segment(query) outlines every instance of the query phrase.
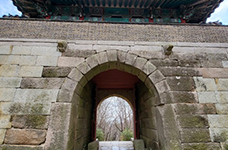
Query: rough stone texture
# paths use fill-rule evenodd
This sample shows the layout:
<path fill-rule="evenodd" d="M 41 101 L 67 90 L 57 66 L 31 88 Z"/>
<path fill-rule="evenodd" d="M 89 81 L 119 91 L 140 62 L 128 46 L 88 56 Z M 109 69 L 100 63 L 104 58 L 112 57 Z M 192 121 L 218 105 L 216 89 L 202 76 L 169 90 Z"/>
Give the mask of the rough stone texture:
<path fill-rule="evenodd" d="M 23 146 L 19 145 L 21 146 L 9 145 L 1 145 L 0 148 L 0 150 L 43 150 L 43 146 Z"/>
<path fill-rule="evenodd" d="M 59 90 L 57 89 L 17 89 L 16 92 L 14 99 L 14 102 L 28 102 L 41 103 L 45 103 L 56 102 L 57 96 Z"/>
<path fill-rule="evenodd" d="M 41 77 L 43 68 L 42 66 L 22 66 L 19 71 L 19 76 L 24 77 Z"/>
<path fill-rule="evenodd" d="M 58 56 L 38 56 L 37 59 L 36 65 L 41 66 L 57 66 L 57 64 Z"/>
<path fill-rule="evenodd" d="M 182 149 L 185 150 L 220 150 L 220 145 L 217 143 L 193 143 L 191 144 L 182 144 Z"/>
<path fill-rule="evenodd" d="M 214 104 L 176 104 L 175 106 L 175 110 L 177 114 L 216 114 L 216 109 Z"/>
<path fill-rule="evenodd" d="M 99 142 L 98 141 L 94 141 L 88 144 L 88 150 L 98 150 L 99 148 Z"/>
<path fill-rule="evenodd" d="M 172 101 L 175 103 L 195 103 L 197 102 L 197 98 L 195 97 L 197 97 L 195 92 L 191 92 L 179 91 L 177 92 L 175 91 L 170 93 L 172 97 Z"/>
<path fill-rule="evenodd" d="M 0 118 L 0 128 L 3 129 L 7 128 L 11 128 L 10 117 L 12 116 L 8 115 L 1 115 Z"/>
<path fill-rule="evenodd" d="M 13 78 L 8 77 L 6 78 L 0 77 L 0 87 L 6 88 L 19 87 L 21 82 L 21 78 L 11 77 Z"/>
<path fill-rule="evenodd" d="M 4 143 L 9 144 L 16 144 L 33 145 L 38 145 L 44 142 L 45 140 L 46 134 L 46 130 L 39 130 L 23 129 L 9 129 L 8 131 L 7 129 L 6 135 L 4 141 Z"/>
<path fill-rule="evenodd" d="M 161 67 L 163 68 L 159 68 L 159 69 L 164 76 L 199 76 L 200 74 L 201 73 L 197 70 L 192 68 L 188 68 L 182 67 L 183 68 L 169 67 Z"/>
<path fill-rule="evenodd" d="M 208 120 L 210 124 L 210 127 L 213 128 L 228 128 L 228 118 L 227 120 L 228 116 L 228 115 L 208 115 Z"/>
<path fill-rule="evenodd" d="M 182 128 L 208 128 L 209 126 L 207 116 L 197 115 L 191 115 L 187 114 L 189 115 L 182 115 L 178 116 L 179 124 Z"/>
<path fill-rule="evenodd" d="M 6 131 L 6 129 L 0 129 L 0 144 L 2 144 L 4 140 Z"/>
<path fill-rule="evenodd" d="M 223 129 L 219 128 L 210 128 L 210 135 L 213 142 L 225 142 L 228 138 L 228 128 L 221 128 Z"/>
<path fill-rule="evenodd" d="M 209 142 L 211 141 L 209 133 L 209 130 L 207 129 L 182 129 L 181 133 L 180 131 L 182 142 L 185 143 L 192 143 Z"/>
<path fill-rule="evenodd" d="M 16 102 L 12 103 L 8 102 L 4 102 L 0 103 L 0 113 L 3 115 L 10 115 L 14 114 L 21 115 L 27 115 L 31 114 L 36 115 L 49 115 L 50 113 L 50 111 L 51 103 L 39 103 L 25 102 L 27 103 Z"/>
<path fill-rule="evenodd" d="M 59 78 L 23 78 L 21 82 L 21 88 L 24 89 L 59 89 L 62 84 L 64 80 L 65 79 Z"/>
<path fill-rule="evenodd" d="M 16 89 L 12 88 L 0 88 L 0 101 L 12 101 L 13 100 Z"/>
<path fill-rule="evenodd" d="M 217 82 L 218 86 L 217 84 L 217 89 L 220 91 L 228 91 L 228 79 L 218 79 Z"/>
<path fill-rule="evenodd" d="M 228 102 L 228 92 L 218 92 L 216 96 L 217 96 L 217 99 L 220 104 L 227 104 Z"/>
<path fill-rule="evenodd" d="M 216 96 L 215 92 L 199 92 L 198 94 L 199 102 L 202 103 L 216 103 L 217 102 L 216 97 Z"/>
<path fill-rule="evenodd" d="M 16 65 L 0 65 L 0 76 L 3 77 L 13 77 L 18 75 L 18 73 L 19 67 Z"/>
<path fill-rule="evenodd" d="M 143 140 L 139 139 L 138 140 L 134 140 L 133 143 L 134 149 L 137 150 L 144 150 L 145 149 L 144 142 Z"/>
<path fill-rule="evenodd" d="M 220 36 L 223 35 L 227 35 L 228 31 L 227 27 L 219 26 L 209 26 L 181 25 L 183 24 L 175 25 L 159 25 L 153 24 L 149 25 L 129 24 L 115 24 L 99 23 L 77 22 L 67 22 L 41 21 L 19 20 L 10 20 L 2 19 L 0 22 L 1 24 L 0 29 L 2 38 L 17 38 L 24 37 L 22 38 L 41 39 L 48 39 L 83 40 L 98 40 L 117 41 L 121 40 L 128 41 L 154 41 L 177 42 L 197 42 L 220 43 L 226 43 L 228 40 L 226 36 Z M 23 31 L 19 32 L 19 27 L 23 27 Z M 79 30 L 73 30 L 77 28 Z M 33 33 L 35 34 L 28 34 Z M 96 28 L 96 30 L 93 29 Z"/>
<path fill-rule="evenodd" d="M 193 91 L 194 87 L 195 89 L 195 84 L 192 78 L 190 77 L 181 77 L 175 76 L 177 77 L 167 77 L 167 82 L 169 85 L 171 90 L 174 91 Z"/>
<path fill-rule="evenodd" d="M 194 79 L 196 87 L 196 91 L 215 91 L 216 89 L 216 84 L 214 79 L 206 78 L 198 77 L 194 77 Z"/>
<path fill-rule="evenodd" d="M 30 65 L 35 65 L 36 61 L 37 61 L 37 57 L 35 56 L 26 56 L 14 55 L 10 55 L 8 59 L 8 63 L 7 61 L 8 64 L 23 65 L 32 66 Z"/>
<path fill-rule="evenodd" d="M 48 127 L 49 118 L 48 116 L 36 115 L 13 115 L 11 121 L 12 119 L 12 126 L 15 128 L 23 128 L 40 129 L 47 129 Z"/>
<path fill-rule="evenodd" d="M 42 76 L 45 77 L 65 77 L 70 73 L 71 69 L 72 68 L 66 67 L 44 67 L 43 69 Z"/>
<path fill-rule="evenodd" d="M 58 66 L 63 67 L 75 67 L 81 63 L 84 62 L 84 58 L 74 57 L 59 57 L 58 62 Z"/>
<path fill-rule="evenodd" d="M 67 132 L 72 128 L 69 127 L 70 123 L 70 119 L 71 115 L 70 116 L 71 110 L 71 104 L 61 103 L 57 103 L 52 105 L 52 109 L 50 119 L 49 128 L 47 134 L 45 148 L 46 150 L 61 149 L 67 149 L 69 143 L 67 142 L 71 141 L 68 139 L 70 133 Z M 59 123 L 56 123 L 57 122 Z"/>
<path fill-rule="evenodd" d="M 217 113 L 220 114 L 228 114 L 228 104 L 218 104 L 214 105 L 216 106 Z"/>
<path fill-rule="evenodd" d="M 201 73 L 204 78 L 228 78 L 228 69 L 226 68 L 201 68 L 199 69 L 198 69 Z"/>

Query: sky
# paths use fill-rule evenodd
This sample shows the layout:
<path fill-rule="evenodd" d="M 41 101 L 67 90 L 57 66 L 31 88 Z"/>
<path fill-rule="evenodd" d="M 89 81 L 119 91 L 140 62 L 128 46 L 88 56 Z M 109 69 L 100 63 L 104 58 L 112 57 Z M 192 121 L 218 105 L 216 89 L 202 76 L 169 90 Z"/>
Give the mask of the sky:
<path fill-rule="evenodd" d="M 214 13 L 211 14 L 210 18 L 207 19 L 207 22 L 219 21 L 222 22 L 223 25 L 228 25 L 228 0 L 224 0 L 220 5 L 214 12 Z M 3 17 L 1 16 L 10 14 L 12 15 L 17 15 L 15 14 L 21 15 L 21 11 L 20 13 L 14 5 L 13 5 L 11 0 L 0 0 L 0 17 Z"/>

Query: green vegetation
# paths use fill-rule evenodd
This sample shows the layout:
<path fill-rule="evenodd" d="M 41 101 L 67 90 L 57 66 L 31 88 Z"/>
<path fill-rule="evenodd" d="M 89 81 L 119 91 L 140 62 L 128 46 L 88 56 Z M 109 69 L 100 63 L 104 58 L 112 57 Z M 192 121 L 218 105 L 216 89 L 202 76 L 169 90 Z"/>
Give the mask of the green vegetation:
<path fill-rule="evenodd" d="M 120 137 L 121 141 L 130 141 L 131 139 L 132 137 L 133 139 L 133 132 L 129 129 L 125 129 L 121 134 L 121 139 Z"/>
<path fill-rule="evenodd" d="M 104 134 L 102 130 L 103 129 L 97 129 L 96 131 L 96 135 L 99 141 L 104 141 Z"/>

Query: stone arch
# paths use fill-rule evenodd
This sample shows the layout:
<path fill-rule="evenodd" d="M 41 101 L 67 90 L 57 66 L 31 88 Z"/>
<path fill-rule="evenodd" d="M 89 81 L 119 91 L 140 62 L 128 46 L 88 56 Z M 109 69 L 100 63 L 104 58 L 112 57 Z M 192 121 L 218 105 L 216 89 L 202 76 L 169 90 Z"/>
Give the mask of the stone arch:
<path fill-rule="evenodd" d="M 68 118 L 67 122 L 68 128 L 63 128 L 65 134 L 67 149 L 77 149 L 75 145 L 77 139 L 75 139 L 76 131 L 74 128 L 80 126 L 78 122 L 74 118 L 76 113 L 76 117 L 80 118 L 81 113 L 76 105 L 90 105 L 89 102 L 81 102 L 82 98 L 86 99 L 85 97 L 89 95 L 93 95 L 92 86 L 90 80 L 95 76 L 100 73 L 111 69 L 115 69 L 129 73 L 136 76 L 140 79 L 142 84 L 148 91 L 148 93 L 157 94 L 156 102 L 153 104 L 157 107 L 154 111 L 157 115 L 152 117 L 155 118 L 154 123 L 158 124 L 159 129 L 156 129 L 160 134 L 154 133 L 154 135 L 158 142 L 158 144 L 152 148 L 157 149 L 179 149 L 179 135 L 176 126 L 175 118 L 173 108 L 169 106 L 165 106 L 166 97 L 169 87 L 164 76 L 162 74 L 150 61 L 137 55 L 128 53 L 128 52 L 117 50 L 108 50 L 100 52 L 85 59 L 85 61 L 81 63 L 71 71 L 61 87 L 58 97 L 58 102 L 65 102 L 71 104 L 67 107 L 71 107 Z M 79 146 L 80 148 L 84 147 L 86 143 L 90 142 L 91 138 L 86 140 L 82 139 L 83 143 Z M 81 94 L 87 90 L 91 92 L 88 94 Z M 173 138 L 174 134 L 177 138 Z M 92 104 L 88 107 L 93 107 Z M 148 142 L 144 140 L 145 144 Z M 146 144 L 148 147 L 152 146 Z M 78 133 L 79 135 L 84 133 Z M 171 129 L 168 124 L 172 127 Z"/>

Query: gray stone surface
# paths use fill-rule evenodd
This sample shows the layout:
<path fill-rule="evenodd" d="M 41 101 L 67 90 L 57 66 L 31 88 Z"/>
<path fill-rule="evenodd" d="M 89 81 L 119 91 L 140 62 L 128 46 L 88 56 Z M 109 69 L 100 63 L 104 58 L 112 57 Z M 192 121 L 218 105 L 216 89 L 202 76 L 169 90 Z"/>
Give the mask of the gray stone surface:
<path fill-rule="evenodd" d="M 70 67 L 44 67 L 43 69 L 42 76 L 45 77 L 65 77 L 70 73 L 71 69 Z"/>
<path fill-rule="evenodd" d="M 62 84 L 64 80 L 63 78 L 23 78 L 21 82 L 21 88 L 26 89 L 59 89 Z"/>
<path fill-rule="evenodd" d="M 8 131 L 7 129 L 6 135 L 4 141 L 4 143 L 9 144 L 14 144 L 31 145 L 38 145 L 44 142 L 45 140 L 46 134 L 46 130 L 40 130 L 24 129 L 9 129 Z"/>

